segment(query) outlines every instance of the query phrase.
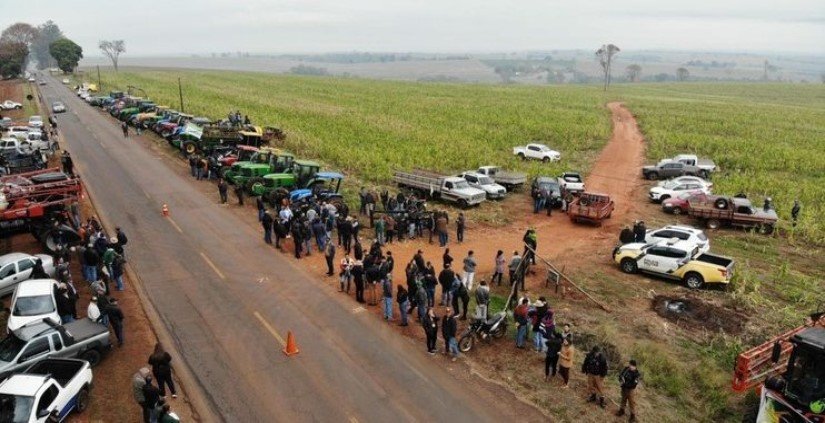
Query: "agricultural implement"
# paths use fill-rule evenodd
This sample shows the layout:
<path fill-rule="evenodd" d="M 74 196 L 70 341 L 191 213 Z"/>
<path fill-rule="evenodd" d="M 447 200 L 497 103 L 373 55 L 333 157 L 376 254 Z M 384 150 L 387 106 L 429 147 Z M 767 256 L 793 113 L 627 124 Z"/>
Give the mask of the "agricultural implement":
<path fill-rule="evenodd" d="M 767 422 L 818 423 L 825 421 L 825 312 L 818 312 L 811 315 L 803 325 L 775 337 L 764 343 L 742 353 L 736 359 L 732 389 L 737 392 L 744 392 L 758 386 L 760 398 L 759 408 L 746 417 L 745 421 L 762 423 Z"/>
<path fill-rule="evenodd" d="M 286 137 L 280 129 L 272 127 L 263 127 L 248 125 L 242 127 L 221 125 L 206 125 L 201 127 L 199 131 L 192 130 L 181 134 L 180 139 L 180 148 L 186 154 L 193 154 L 198 151 L 205 152 L 209 151 L 214 147 L 220 145 L 225 146 L 246 145 L 258 147 L 268 144 L 271 140 L 276 139 L 282 140 Z"/>
<path fill-rule="evenodd" d="M 63 240 L 69 244 L 79 241 L 80 237 L 73 228 L 59 222 L 65 219 L 70 204 L 78 200 L 82 194 L 82 186 L 79 179 L 70 177 L 60 172 L 58 168 L 51 168 L 20 174 L 0 177 L 0 234 L 5 234 L 27 229 L 52 252 L 57 248 L 53 241 L 52 232 L 58 230 L 62 232 Z"/>

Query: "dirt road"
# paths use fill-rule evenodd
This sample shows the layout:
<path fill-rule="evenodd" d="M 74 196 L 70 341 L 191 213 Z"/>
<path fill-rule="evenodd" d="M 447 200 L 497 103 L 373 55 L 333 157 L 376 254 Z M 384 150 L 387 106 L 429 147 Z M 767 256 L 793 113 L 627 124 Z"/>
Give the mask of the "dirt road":
<path fill-rule="evenodd" d="M 507 420 L 545 421 L 545 416 L 496 387 L 479 384 L 467 385 L 433 362 L 418 346 L 354 307 L 349 300 L 337 296 L 282 255 L 261 247 L 258 231 L 202 193 L 134 140 L 124 139 L 117 126 L 52 80 L 42 92 L 46 101 L 61 99 L 70 109 L 59 121 L 62 133 L 100 213 L 110 222 L 124 226 L 130 235 L 130 263 L 188 368 L 206 399 L 207 409 L 197 411 L 207 420 L 244 421 L 446 421 L 494 421 Z M 288 359 L 280 351 L 288 329 L 296 335 L 302 353 Z M 160 212 L 162 204 L 168 204 L 172 216 L 164 218 Z"/>

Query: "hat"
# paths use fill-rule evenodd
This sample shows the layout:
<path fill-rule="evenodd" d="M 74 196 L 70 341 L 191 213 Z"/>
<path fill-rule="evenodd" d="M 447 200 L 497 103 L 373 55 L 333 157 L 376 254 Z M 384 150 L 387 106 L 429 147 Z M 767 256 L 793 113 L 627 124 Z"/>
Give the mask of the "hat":
<path fill-rule="evenodd" d="M 92 296 L 91 299 L 92 302 L 97 302 L 98 299 L 97 296 Z"/>
<path fill-rule="evenodd" d="M 116 237 L 112 237 L 111 239 L 110 237 L 110 243 L 118 243 L 118 239 Z"/>

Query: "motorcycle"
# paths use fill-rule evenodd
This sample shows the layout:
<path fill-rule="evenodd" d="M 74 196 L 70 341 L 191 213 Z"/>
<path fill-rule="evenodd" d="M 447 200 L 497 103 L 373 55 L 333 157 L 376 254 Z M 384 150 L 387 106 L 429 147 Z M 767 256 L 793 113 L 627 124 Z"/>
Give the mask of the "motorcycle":
<path fill-rule="evenodd" d="M 494 315 L 488 320 L 473 318 L 470 325 L 462 334 L 458 344 L 461 352 L 465 352 L 470 351 L 473 347 L 477 337 L 481 340 L 488 341 L 492 338 L 502 338 L 507 332 L 507 324 L 506 313 L 503 311 Z"/>

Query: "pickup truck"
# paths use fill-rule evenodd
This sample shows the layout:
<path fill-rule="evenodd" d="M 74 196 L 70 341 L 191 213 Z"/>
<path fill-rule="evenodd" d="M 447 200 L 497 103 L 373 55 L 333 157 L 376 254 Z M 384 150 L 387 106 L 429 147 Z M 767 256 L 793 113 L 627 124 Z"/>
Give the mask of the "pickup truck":
<path fill-rule="evenodd" d="M 83 318 L 63 325 L 47 319 L 27 325 L 10 334 L 0 342 L 0 377 L 4 377 L 34 363 L 50 357 L 71 358 L 79 358 L 88 362 L 93 367 L 98 364 L 103 354 L 110 348 L 109 333 L 108 327 L 92 321 L 87 318 Z"/>
<path fill-rule="evenodd" d="M 506 196 L 507 190 L 502 186 L 495 182 L 491 177 L 473 172 L 465 172 L 459 175 L 459 176 L 463 178 L 468 182 L 470 186 L 481 190 L 485 192 L 488 199 L 502 199 Z"/>
<path fill-rule="evenodd" d="M 19 103 L 9 100 L 7 100 L 0 104 L 0 108 L 4 110 L 9 110 L 22 109 L 23 107 L 21 103 Z"/>
<path fill-rule="evenodd" d="M 416 170 L 411 172 L 397 171 L 394 173 L 393 180 L 399 187 L 413 190 L 424 198 L 439 198 L 445 201 L 453 202 L 464 208 L 479 204 L 485 200 L 486 194 L 484 191 L 471 187 L 467 181 L 462 178 L 446 176 L 430 172 L 420 170 Z"/>
<path fill-rule="evenodd" d="M 691 241 L 673 240 L 662 240 L 651 244 L 643 243 L 631 243 L 616 247 L 613 252 L 613 260 L 619 264 L 622 271 L 626 273 L 635 273 L 642 272 L 676 280 L 682 280 L 690 289 L 698 289 L 709 283 L 728 284 L 733 276 L 734 261 L 730 258 L 702 252 L 699 246 Z"/>
<path fill-rule="evenodd" d="M 663 159 L 655 165 L 651 165 L 643 166 L 642 171 L 642 175 L 645 179 L 654 180 L 664 179 L 686 175 L 699 176 L 703 178 L 707 178 L 707 174 L 698 167 L 669 159 Z"/>
<path fill-rule="evenodd" d="M 585 188 L 584 180 L 580 174 L 576 172 L 563 172 L 558 178 L 558 182 L 562 190 L 565 194 L 568 193 L 575 194 L 583 192 Z"/>
<path fill-rule="evenodd" d="M 532 143 L 525 146 L 518 146 L 513 148 L 513 154 L 524 160 L 531 159 L 536 159 L 545 162 L 556 161 L 560 160 L 560 152 L 550 149 L 547 145 Z"/>
<path fill-rule="evenodd" d="M 695 155 L 691 154 L 681 154 L 672 158 L 671 160 L 683 163 L 690 166 L 695 166 L 699 168 L 703 173 L 703 178 L 707 178 L 708 174 L 715 172 L 717 168 L 716 164 L 712 160 L 699 158 Z"/>
<path fill-rule="evenodd" d="M 7 156 L 15 154 L 30 154 L 33 150 L 42 151 L 50 151 L 53 147 L 53 143 L 39 139 L 21 140 L 17 138 L 4 138 L 0 140 L 0 154 Z M 35 134 L 34 132 L 29 134 Z"/>
<path fill-rule="evenodd" d="M 599 226 L 602 224 L 602 220 L 610 218 L 615 205 L 608 195 L 604 194 L 592 193 L 584 192 L 573 200 L 568 206 L 567 214 L 574 223 L 585 222 L 593 223 Z"/>
<path fill-rule="evenodd" d="M 508 192 L 518 188 L 526 183 L 527 179 L 527 175 L 523 173 L 509 172 L 502 171 L 500 167 L 494 166 L 482 166 L 477 169 L 476 173 L 490 177 L 497 183 L 505 187 Z"/>
<path fill-rule="evenodd" d="M 717 229 L 724 225 L 758 229 L 759 233 L 768 234 L 772 233 L 778 218 L 774 209 L 762 207 L 758 208 L 753 206 L 747 198 L 719 196 L 706 196 L 704 197 L 694 197 L 688 200 L 688 215 L 697 219 L 709 229 Z"/>
<path fill-rule="evenodd" d="M 88 408 L 93 377 L 89 363 L 83 360 L 69 359 L 45 359 L 27 368 L 24 372 L 12 375 L 0 384 L 0 416 L 7 416 L 1 421 L 28 423 L 45 423 L 52 412 L 56 412 L 59 421 L 64 421 L 73 410 L 81 413 Z"/>

